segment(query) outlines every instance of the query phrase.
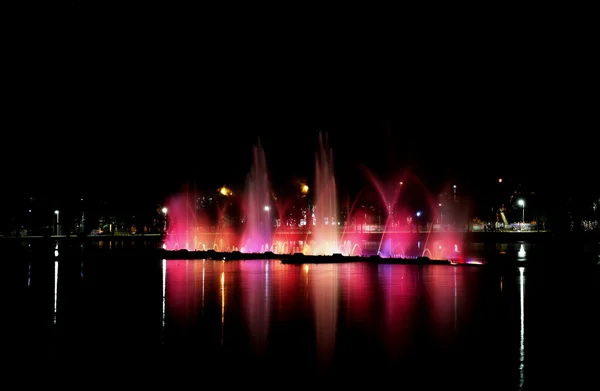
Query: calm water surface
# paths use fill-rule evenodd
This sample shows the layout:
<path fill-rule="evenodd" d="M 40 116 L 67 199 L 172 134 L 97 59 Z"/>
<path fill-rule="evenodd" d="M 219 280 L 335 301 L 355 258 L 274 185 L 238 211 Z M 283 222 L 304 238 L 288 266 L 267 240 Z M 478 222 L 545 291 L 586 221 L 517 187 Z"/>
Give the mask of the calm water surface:
<path fill-rule="evenodd" d="M 96 258 L 82 254 L 68 255 L 50 254 L 41 257 L 7 260 L 9 274 L 6 315 L 12 328 L 6 337 L 15 371 L 26 377 L 83 381 L 132 381 L 136 384 L 171 384 L 179 381 L 206 387 L 211 379 L 222 386 L 242 384 L 274 389 L 301 386 L 369 386 L 386 385 L 398 389 L 446 388 L 520 390 L 562 384 L 572 389 L 595 389 L 589 381 L 597 370 L 600 290 L 597 266 L 582 270 L 560 266 L 532 270 L 518 266 L 505 268 L 398 265 L 362 263 L 287 265 L 278 260 L 221 261 L 217 260 L 166 260 L 125 256 Z"/>

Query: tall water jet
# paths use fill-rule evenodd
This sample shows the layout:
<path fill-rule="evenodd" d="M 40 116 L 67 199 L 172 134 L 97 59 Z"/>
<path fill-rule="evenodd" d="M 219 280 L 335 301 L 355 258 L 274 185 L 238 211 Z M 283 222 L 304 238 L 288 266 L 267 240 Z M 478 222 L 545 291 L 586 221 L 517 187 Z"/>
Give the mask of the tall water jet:
<path fill-rule="evenodd" d="M 190 193 L 186 185 L 184 190 L 171 196 L 166 200 L 165 207 L 168 220 L 166 225 L 167 231 L 164 243 L 164 248 L 170 250 L 178 250 L 182 249 L 195 250 L 199 240 L 198 234 L 201 227 L 209 225 L 205 218 L 200 218 L 195 203 L 195 196 Z"/>
<path fill-rule="evenodd" d="M 339 252 L 338 227 L 338 215 L 337 194 L 333 162 L 333 153 L 328 144 L 327 135 L 324 140 L 321 132 L 319 135 L 319 148 L 316 154 L 315 167 L 315 201 L 314 199 L 312 238 L 310 253 L 321 255 L 329 255 Z"/>
<path fill-rule="evenodd" d="M 257 144 L 253 149 L 253 162 L 250 173 L 247 178 L 243 202 L 243 211 L 244 215 L 243 222 L 244 226 L 241 244 L 241 251 L 249 253 L 254 252 L 256 253 L 270 250 L 272 239 L 272 228 L 271 191 L 270 181 L 269 179 L 265 154 L 259 140 Z"/>

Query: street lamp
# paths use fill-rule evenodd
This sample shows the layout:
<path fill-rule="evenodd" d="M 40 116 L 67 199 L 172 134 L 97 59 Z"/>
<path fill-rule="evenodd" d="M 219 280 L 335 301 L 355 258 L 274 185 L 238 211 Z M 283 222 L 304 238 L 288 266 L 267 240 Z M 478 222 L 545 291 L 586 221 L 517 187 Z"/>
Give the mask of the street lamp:
<path fill-rule="evenodd" d="M 523 199 L 519 199 L 518 201 L 518 205 L 522 206 L 522 216 L 521 231 L 523 230 L 524 218 L 525 201 Z"/>
<path fill-rule="evenodd" d="M 56 226 L 57 224 L 56 233 L 58 235 L 60 235 L 60 231 L 59 218 L 59 210 L 55 210 L 54 212 L 56 215 Z"/>
<path fill-rule="evenodd" d="M 165 206 L 164 208 L 163 206 L 162 211 L 164 215 L 164 231 L 166 234 L 167 230 L 167 212 L 168 210 Z"/>

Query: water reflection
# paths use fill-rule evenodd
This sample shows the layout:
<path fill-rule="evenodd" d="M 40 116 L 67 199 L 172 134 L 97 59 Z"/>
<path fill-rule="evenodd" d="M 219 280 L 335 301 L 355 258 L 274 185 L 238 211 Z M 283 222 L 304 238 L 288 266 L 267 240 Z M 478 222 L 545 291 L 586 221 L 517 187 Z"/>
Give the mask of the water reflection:
<path fill-rule="evenodd" d="M 316 352 L 317 362 L 320 368 L 327 368 L 332 363 L 336 339 L 336 329 L 338 313 L 339 288 L 340 282 L 339 276 L 341 267 L 345 269 L 354 264 L 318 264 L 312 266 L 310 270 L 310 275 L 312 286 L 312 302 L 314 310 L 314 317 L 316 337 Z"/>
<path fill-rule="evenodd" d="M 425 298 L 428 302 L 427 306 L 431 309 L 426 325 L 431 332 L 436 344 L 440 346 L 447 346 L 455 340 L 457 309 L 456 304 L 456 293 L 455 276 L 456 268 L 425 267 L 421 269 L 423 287 Z"/>
<path fill-rule="evenodd" d="M 53 319 L 55 325 L 56 323 L 57 313 L 57 309 L 58 289 L 58 274 L 59 264 L 58 260 L 55 260 L 54 263 L 54 314 Z"/>
<path fill-rule="evenodd" d="M 243 262 L 240 265 L 240 269 L 243 289 L 242 296 L 244 300 L 245 318 L 248 325 L 251 338 L 256 353 L 260 358 L 264 355 L 267 344 L 267 338 L 270 324 L 271 304 L 272 299 L 270 289 L 271 282 L 270 277 L 271 272 L 270 268 L 271 260 L 255 260 L 257 261 Z"/>
<path fill-rule="evenodd" d="M 289 265 L 273 260 L 226 261 L 145 259 L 139 262 L 107 259 L 95 260 L 65 257 L 62 250 L 60 257 L 25 262 L 18 268 L 21 306 L 14 316 L 26 325 L 20 333 L 24 345 L 52 355 L 66 357 L 80 357 L 84 351 L 88 360 L 97 360 L 105 352 L 124 357 L 144 358 L 155 344 L 168 352 L 160 362 L 179 361 L 194 364 L 206 364 L 205 368 L 270 368 L 274 370 L 339 370 L 349 374 L 379 371 L 409 378 L 433 369 L 437 379 L 451 378 L 453 382 L 469 382 L 474 377 L 512 381 L 513 388 L 525 389 L 525 349 L 534 354 L 535 317 L 530 317 L 530 338 L 525 339 L 525 267 L 514 268 L 503 275 L 489 269 L 474 267 L 399 265 L 360 263 Z M 535 275 L 530 278 L 529 303 L 543 304 L 555 289 L 549 285 L 536 285 L 547 292 L 535 302 Z M 528 385 L 536 380 L 528 367 Z M 571 292 L 560 290 L 560 298 Z"/>
<path fill-rule="evenodd" d="M 220 342 L 222 335 L 221 326 L 223 322 L 223 312 L 224 288 L 222 279 L 222 262 L 212 262 L 208 263 L 214 273 L 212 280 L 205 281 L 203 277 L 204 261 L 200 260 L 167 260 L 165 271 L 165 316 L 164 324 L 165 332 L 165 344 L 170 337 L 176 342 L 190 338 L 192 342 L 196 340 L 194 332 L 201 319 L 195 315 L 203 313 L 204 303 L 203 293 L 207 284 L 212 291 L 212 297 L 218 300 L 219 318 L 215 320 L 219 326 L 217 330 Z"/>
<path fill-rule="evenodd" d="M 519 246 L 519 249 L 517 253 L 517 260 L 520 261 L 525 261 L 527 253 L 525 249 L 525 244 L 521 243 Z"/>
<path fill-rule="evenodd" d="M 520 312 L 520 333 L 519 356 L 519 389 L 522 390 L 524 389 L 525 380 L 524 375 L 525 353 L 525 321 L 524 323 L 525 315 L 525 282 L 524 267 L 519 267 L 519 290 Z"/>
<path fill-rule="evenodd" d="M 213 350 L 215 354 L 230 354 L 259 360 L 285 356 L 304 363 L 312 362 L 322 370 L 350 365 L 391 365 L 418 360 L 422 362 L 441 363 L 469 353 L 464 347 L 464 340 L 471 338 L 469 331 L 483 326 L 492 333 L 499 325 L 483 323 L 490 319 L 481 314 L 474 318 L 475 310 L 486 297 L 480 283 L 482 272 L 476 268 L 403 265 L 373 265 L 362 263 L 307 265 L 283 265 L 278 260 L 232 261 L 167 261 L 166 298 L 167 344 L 194 343 L 214 347 L 214 323 L 217 307 L 219 327 L 218 339 L 220 348 Z M 481 354 L 476 342 L 472 342 L 472 354 Z"/>
<path fill-rule="evenodd" d="M 224 336 L 225 316 L 225 271 L 221 272 L 220 281 L 221 303 L 221 337 L 220 342 L 221 346 L 223 345 L 224 341 Z"/>
<path fill-rule="evenodd" d="M 163 338 L 163 344 L 164 342 L 164 331 L 165 327 L 166 311 L 166 266 L 167 262 L 164 258 L 161 263 L 162 277 L 162 314 L 161 318 L 162 320 L 161 329 L 162 333 L 161 334 Z"/>
<path fill-rule="evenodd" d="M 402 358 L 403 353 L 412 348 L 411 344 L 414 340 L 413 336 L 418 325 L 411 323 L 411 319 L 415 319 L 418 303 L 417 287 L 419 283 L 420 277 L 414 266 L 408 265 L 379 265 L 379 282 L 382 293 L 382 298 L 385 339 L 390 342 L 388 345 L 387 354 L 390 360 L 397 360 Z"/>

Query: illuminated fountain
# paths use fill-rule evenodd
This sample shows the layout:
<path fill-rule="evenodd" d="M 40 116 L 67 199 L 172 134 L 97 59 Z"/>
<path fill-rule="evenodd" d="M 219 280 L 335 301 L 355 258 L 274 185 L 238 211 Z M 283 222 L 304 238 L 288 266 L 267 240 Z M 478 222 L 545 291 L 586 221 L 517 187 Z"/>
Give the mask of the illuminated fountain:
<path fill-rule="evenodd" d="M 216 197 L 229 200 L 222 205 L 215 201 L 218 216 L 210 218 L 199 211 L 196 195 L 191 195 L 188 188 L 181 194 L 170 198 L 165 205 L 168 212 L 168 227 L 164 247 L 169 250 L 187 249 L 192 250 L 239 251 L 243 253 L 263 253 L 270 251 L 276 254 L 332 255 L 337 254 L 349 256 L 377 255 L 383 258 L 407 258 L 428 257 L 434 259 L 447 259 L 459 262 L 463 260 L 462 250 L 465 232 L 457 221 L 465 220 L 457 215 L 468 208 L 461 207 L 456 194 L 456 188 L 440 197 L 429 190 L 418 176 L 407 170 L 387 183 L 375 177 L 368 169 L 364 170 L 367 178 L 366 185 L 352 202 L 339 203 L 334 168 L 333 152 L 328 143 L 327 135 L 320 132 L 315 157 L 313 190 L 310 198 L 306 198 L 305 215 L 286 220 L 296 198 L 286 200 L 273 194 L 265 153 L 260 141 L 253 147 L 252 164 L 240 197 L 233 197 L 228 189 L 222 188 Z M 232 203 L 240 207 L 239 224 L 235 230 L 227 224 L 225 209 Z M 304 198 L 308 193 L 308 186 L 304 183 L 301 188 Z"/>
<path fill-rule="evenodd" d="M 253 164 L 250 172 L 247 178 L 243 202 L 243 233 L 241 237 L 240 251 L 247 253 L 261 253 L 271 250 L 273 238 L 273 228 L 271 210 L 271 188 L 265 154 L 260 142 L 253 149 Z"/>
<path fill-rule="evenodd" d="M 355 223 L 362 224 L 361 235 L 352 234 L 348 231 L 344 231 L 344 239 L 354 237 L 355 242 L 369 243 L 370 247 L 364 252 L 387 258 L 406 258 L 427 257 L 435 259 L 451 259 L 457 261 L 462 259 L 462 248 L 464 240 L 464 232 L 453 223 L 443 224 L 444 209 L 457 209 L 457 197 L 451 197 L 442 202 L 428 190 L 419 178 L 409 171 L 405 171 L 401 176 L 387 183 L 375 177 L 366 167 L 364 172 L 373 189 L 369 194 L 370 198 L 362 199 L 362 204 L 379 206 L 376 213 L 372 210 L 352 209 L 348 214 Z M 377 240 L 368 239 L 371 230 L 377 230 Z M 431 222 L 421 221 L 426 213 Z"/>
<path fill-rule="evenodd" d="M 208 216 L 200 211 L 197 205 L 198 198 L 195 191 L 190 191 L 186 184 L 184 190 L 170 197 L 166 200 L 164 209 L 167 220 L 166 229 L 167 232 L 164 239 L 163 248 L 167 250 L 197 250 L 204 251 L 208 250 L 223 251 L 229 251 L 236 248 L 236 236 L 234 232 L 220 224 L 220 219 L 217 224 L 212 224 Z M 221 215 L 223 211 L 218 210 L 218 214 Z"/>
<path fill-rule="evenodd" d="M 319 134 L 319 149 L 316 155 L 315 168 L 315 201 L 311 224 L 312 233 L 311 240 L 309 244 L 310 248 L 305 248 L 305 253 L 317 255 L 330 255 L 334 253 L 339 253 L 338 216 L 337 191 L 333 165 L 333 154 L 328 144 L 328 140 L 323 138 L 323 134 Z"/>
<path fill-rule="evenodd" d="M 167 232 L 165 239 L 164 248 L 168 250 L 193 249 L 194 233 L 199 225 L 194 210 L 193 201 L 185 191 L 169 198 L 166 203 L 168 212 Z"/>

